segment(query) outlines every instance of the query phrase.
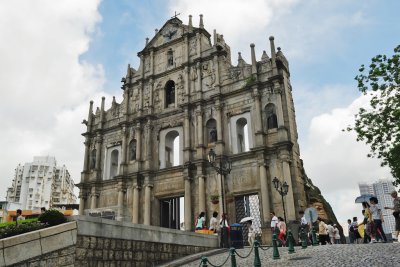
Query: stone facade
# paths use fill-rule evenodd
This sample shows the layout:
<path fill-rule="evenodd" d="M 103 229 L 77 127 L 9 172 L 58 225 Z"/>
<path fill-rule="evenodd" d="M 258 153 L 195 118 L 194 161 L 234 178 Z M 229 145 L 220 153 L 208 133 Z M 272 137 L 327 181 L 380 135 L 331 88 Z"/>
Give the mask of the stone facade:
<path fill-rule="evenodd" d="M 307 207 L 304 185 L 305 181 L 302 175 L 294 107 L 288 62 L 280 48 L 275 49 L 274 38 L 270 37 L 270 56 L 264 51 L 260 61 L 256 60 L 254 44 L 250 44 L 251 54 L 251 64 L 245 63 L 239 52 L 238 65 L 232 65 L 230 48 L 225 42 L 223 36 L 214 31 L 212 36 L 205 30 L 202 15 L 198 27 L 193 27 L 191 15 L 187 26 L 177 18 L 169 19 L 139 53 L 140 65 L 137 70 L 128 65 L 126 76 L 122 78 L 123 100 L 119 104 L 113 98 L 111 108 L 105 111 L 105 98 L 101 103 L 101 107 L 94 111 L 92 101 L 86 123 L 84 166 L 80 184 L 80 214 L 111 212 L 115 214 L 116 219 L 140 224 L 178 228 L 176 221 L 163 221 L 165 216 L 173 218 L 182 214 L 175 213 L 171 217 L 171 211 L 165 206 L 168 201 L 183 198 L 184 206 L 184 219 L 177 222 L 184 224 L 184 230 L 193 230 L 196 216 L 203 210 L 209 219 L 214 211 L 222 211 L 222 198 L 218 205 L 210 203 L 210 196 L 223 192 L 227 195 L 225 204 L 230 224 L 238 220 L 241 215 L 237 213 L 246 196 L 256 196 L 256 215 L 262 229 L 269 229 L 271 210 L 283 217 L 281 198 L 271 183 L 274 177 L 289 184 L 289 191 L 285 199 L 287 220 L 296 220 L 298 211 Z M 207 156 L 211 148 L 218 154 L 228 155 L 232 163 L 232 172 L 225 177 L 220 177 L 208 162 Z"/>

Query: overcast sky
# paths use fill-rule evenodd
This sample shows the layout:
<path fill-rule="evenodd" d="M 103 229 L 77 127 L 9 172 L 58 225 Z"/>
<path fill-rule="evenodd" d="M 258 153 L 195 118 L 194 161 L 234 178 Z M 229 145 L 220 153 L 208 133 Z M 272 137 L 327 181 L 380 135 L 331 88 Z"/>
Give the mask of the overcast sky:
<path fill-rule="evenodd" d="M 123 0 L 119 1 L 79 0 L 24 0 L 0 1 L 0 119 L 1 127 L 0 144 L 3 154 L 0 164 L 0 198 L 4 199 L 7 187 L 11 185 L 15 167 L 20 163 L 31 162 L 35 155 L 54 155 L 59 164 L 66 164 L 75 182 L 79 182 L 83 164 L 84 140 L 81 134 L 86 128 L 80 123 L 86 118 L 90 99 L 98 106 L 102 95 L 109 107 L 113 96 L 119 101 L 122 97 L 119 80 L 125 75 L 128 62 L 137 69 L 139 62 L 137 52 L 143 49 L 146 37 L 153 38 L 155 28 L 159 29 L 176 11 L 183 22 L 187 24 L 189 14 L 193 15 L 193 23 L 198 26 L 199 14 L 203 14 L 205 27 L 211 33 L 215 29 L 222 34 L 232 50 L 232 63 L 237 63 L 237 52 L 241 52 L 246 61 L 251 63 L 249 43 L 254 43 L 259 61 L 263 50 L 270 54 L 268 36 L 275 35 L 275 45 L 280 47 L 289 60 L 298 128 L 301 153 L 307 174 L 320 189 L 333 208 L 340 222 L 360 213 L 361 206 L 353 204 L 358 192 L 358 182 L 372 182 L 378 179 L 391 178 L 389 171 L 380 167 L 379 161 L 365 157 L 369 149 L 366 145 L 356 142 L 353 134 L 340 131 L 352 122 L 356 110 L 367 102 L 357 90 L 354 78 L 361 64 L 368 64 L 371 57 L 379 53 L 392 54 L 393 48 L 399 44 L 400 24 L 398 13 L 400 6 L 400 1 L 360 0 L 356 1 L 290 0 L 209 0 L 197 1 L 183 0 L 155 1 Z"/>

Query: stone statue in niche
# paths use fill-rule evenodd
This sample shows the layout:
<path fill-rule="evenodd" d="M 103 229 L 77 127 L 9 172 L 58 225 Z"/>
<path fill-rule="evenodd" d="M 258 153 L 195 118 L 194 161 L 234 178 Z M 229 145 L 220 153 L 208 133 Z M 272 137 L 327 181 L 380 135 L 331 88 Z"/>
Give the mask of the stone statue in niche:
<path fill-rule="evenodd" d="M 90 169 L 95 169 L 96 161 L 96 149 L 93 149 L 91 154 Z"/>
<path fill-rule="evenodd" d="M 215 128 L 211 129 L 210 134 L 210 142 L 216 142 L 217 140 L 217 129 L 214 127 Z"/>
<path fill-rule="evenodd" d="M 267 129 L 273 129 L 278 127 L 277 124 L 277 118 L 276 114 L 272 113 L 271 112 L 267 118 Z"/>
<path fill-rule="evenodd" d="M 132 140 L 129 145 L 129 157 L 130 161 L 136 160 L 136 141 L 134 140 Z"/>
<path fill-rule="evenodd" d="M 190 42 L 189 47 L 189 54 L 191 55 L 195 55 L 197 52 L 197 44 L 196 39 L 192 39 Z"/>
<path fill-rule="evenodd" d="M 198 76 L 197 75 L 197 70 L 196 66 L 192 66 L 190 76 L 191 80 L 193 81 L 197 80 Z"/>

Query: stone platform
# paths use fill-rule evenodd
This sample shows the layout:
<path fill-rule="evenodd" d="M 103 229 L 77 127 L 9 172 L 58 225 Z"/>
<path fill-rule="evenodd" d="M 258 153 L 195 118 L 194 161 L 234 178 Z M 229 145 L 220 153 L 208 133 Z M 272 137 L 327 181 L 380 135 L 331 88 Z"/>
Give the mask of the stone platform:
<path fill-rule="evenodd" d="M 310 246 L 306 249 L 301 249 L 301 247 L 295 247 L 295 253 L 289 255 L 287 248 L 279 248 L 281 258 L 276 260 L 272 259 L 272 248 L 263 248 L 267 250 L 259 250 L 261 266 L 283 266 L 287 267 L 294 266 L 344 266 L 359 267 L 372 266 L 377 267 L 396 266 L 400 266 L 400 243 L 377 243 L 373 244 L 330 245 L 311 247 Z M 220 265 L 228 258 L 228 249 L 215 255 L 207 256 L 212 265 Z M 202 255 L 198 253 L 197 257 L 192 256 L 192 262 L 186 264 L 182 258 L 179 264 L 171 263 L 163 266 L 189 266 L 196 267 L 200 266 L 200 259 Z M 254 251 L 248 258 L 244 259 L 236 256 L 237 266 L 253 266 L 254 262 Z M 236 250 L 241 256 L 246 256 L 250 251 L 249 247 Z M 230 258 L 224 266 L 231 267 Z"/>

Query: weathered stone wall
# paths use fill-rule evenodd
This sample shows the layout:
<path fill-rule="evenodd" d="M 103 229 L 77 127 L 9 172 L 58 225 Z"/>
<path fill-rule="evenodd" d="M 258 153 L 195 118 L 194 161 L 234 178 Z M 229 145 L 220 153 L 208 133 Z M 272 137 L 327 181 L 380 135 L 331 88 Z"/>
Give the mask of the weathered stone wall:
<path fill-rule="evenodd" d="M 166 244 L 154 242 L 105 238 L 100 237 L 78 236 L 76 247 L 76 257 L 75 266 L 151 266 L 192 254 L 201 252 L 210 249 L 205 247 L 180 245 L 176 244 Z"/>
<path fill-rule="evenodd" d="M 192 232 L 186 232 L 172 229 L 141 225 L 103 219 L 97 217 L 75 216 L 71 219 L 77 220 L 78 230 L 78 234 L 76 246 L 76 266 L 153 266 L 157 264 L 195 253 L 197 253 L 218 247 L 218 236 L 197 234 Z"/>
<path fill-rule="evenodd" d="M 71 222 L 53 227 L 0 240 L 0 266 L 42 266 L 46 267 L 65 266 L 150 266 L 188 255 L 212 249 L 218 247 L 218 237 L 211 235 L 205 235 L 158 227 L 140 225 L 97 218 L 81 216 L 75 216 Z"/>
<path fill-rule="evenodd" d="M 33 232 L 28 233 L 0 240 L 0 266 L 8 266 L 18 264 L 17 266 L 73 266 L 75 255 L 74 249 L 75 247 L 77 231 L 77 223 L 75 222 L 68 223 Z"/>
<path fill-rule="evenodd" d="M 71 267 L 75 266 L 75 250 L 76 250 L 75 246 L 71 246 L 62 249 L 45 254 L 39 256 L 28 260 L 23 262 L 18 263 L 11 266 L 18 267 L 36 267 L 40 266 L 43 267 L 58 266 Z"/>

